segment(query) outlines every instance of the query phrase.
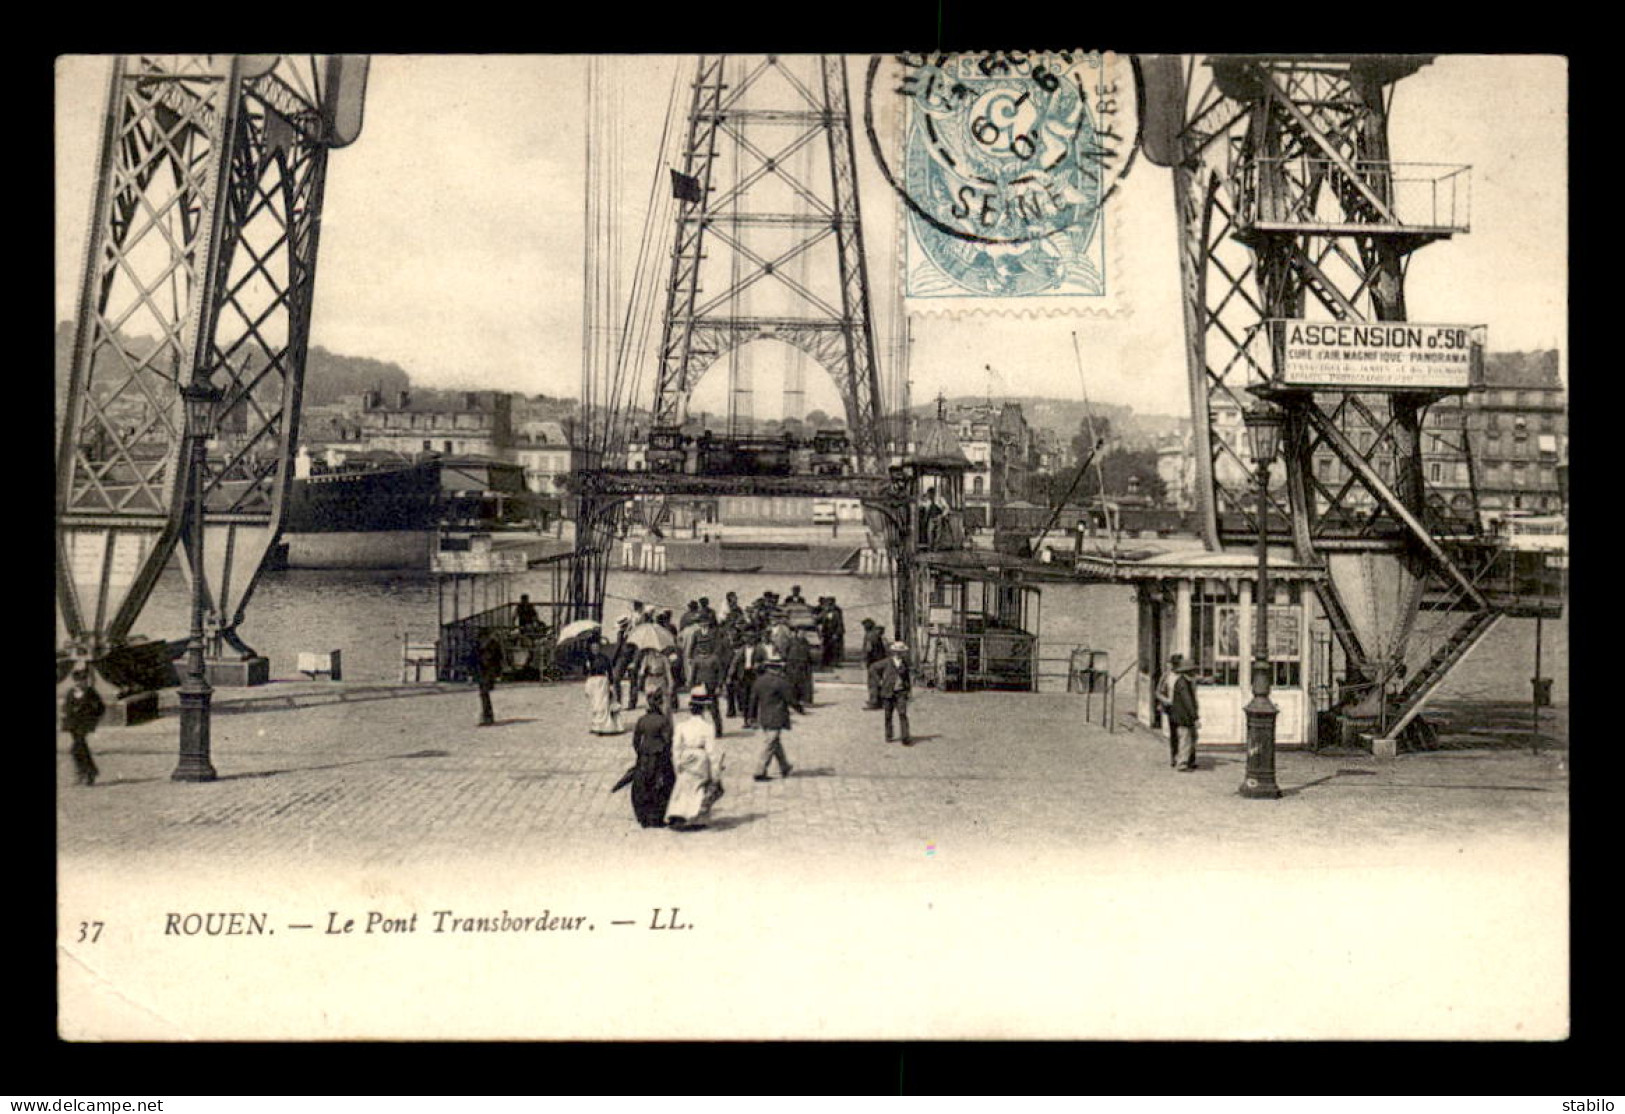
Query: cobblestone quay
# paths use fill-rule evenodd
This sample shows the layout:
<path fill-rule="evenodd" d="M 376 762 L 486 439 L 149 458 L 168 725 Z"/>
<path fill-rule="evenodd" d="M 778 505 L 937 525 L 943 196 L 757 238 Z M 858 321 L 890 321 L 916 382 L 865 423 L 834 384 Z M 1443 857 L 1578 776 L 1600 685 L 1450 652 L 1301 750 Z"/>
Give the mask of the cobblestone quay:
<path fill-rule="evenodd" d="M 501 685 L 494 694 L 498 725 L 480 730 L 474 688 L 279 681 L 255 690 L 218 690 L 213 730 L 216 783 L 175 784 L 176 717 L 95 736 L 102 781 L 77 788 L 61 737 L 58 802 L 62 923 L 109 919 L 108 940 L 64 969 L 64 1018 L 85 1001 L 98 1019 L 152 1000 L 104 1035 L 253 1037 L 276 1011 L 247 1015 L 200 995 L 172 1002 L 177 959 L 275 1001 L 283 977 L 322 980 L 320 1022 L 302 1004 L 286 1023 L 305 1036 L 426 1036 L 444 1024 L 423 1002 L 476 994 L 484 1005 L 446 1035 L 594 1037 L 683 1036 L 1517 1036 L 1525 1024 L 1552 1035 L 1566 1023 L 1567 752 L 1487 747 L 1376 760 L 1288 751 L 1279 756 L 1280 801 L 1241 799 L 1242 753 L 1204 749 L 1195 774 L 1169 770 L 1165 737 L 1124 721 L 1116 732 L 1084 722 L 1081 696 L 920 693 L 912 710 L 917 746 L 888 745 L 854 668 L 818 682 L 818 704 L 785 736 L 794 775 L 753 782 L 757 735 L 727 721 L 725 793 L 704 831 L 641 830 L 615 781 L 632 761 L 631 736 L 592 737 L 581 686 Z M 635 1016 L 570 972 L 619 968 L 654 963 L 673 1001 Z M 275 935 L 164 937 L 165 917 L 236 913 Z M 434 933 L 435 924 L 492 922 L 582 917 L 573 931 Z M 1498 970 L 1491 1013 L 1461 1006 L 1483 997 L 1483 970 Z M 156 968 L 122 969 L 114 959 L 119 941 Z M 576 988 L 541 1006 L 536 979 Z M 435 940 L 481 949 L 451 962 Z M 706 1010 L 683 1008 L 683 993 L 704 995 Z M 660 957 L 699 954 L 697 970 Z M 1264 940 L 1261 961 L 1238 962 Z"/>

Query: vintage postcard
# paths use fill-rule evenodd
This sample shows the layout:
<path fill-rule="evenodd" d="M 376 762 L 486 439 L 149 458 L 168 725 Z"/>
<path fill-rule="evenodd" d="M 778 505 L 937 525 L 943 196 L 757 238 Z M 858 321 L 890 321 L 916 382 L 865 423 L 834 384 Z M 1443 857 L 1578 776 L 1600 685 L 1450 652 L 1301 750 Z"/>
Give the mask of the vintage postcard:
<path fill-rule="evenodd" d="M 67 55 L 56 65 L 57 801 L 60 1034 L 71 1040 L 1272 1039 L 1561 1040 L 1569 1034 L 1567 60 L 1529 55 L 1136 55 L 1085 42 L 1075 51 L 849 55 Z"/>

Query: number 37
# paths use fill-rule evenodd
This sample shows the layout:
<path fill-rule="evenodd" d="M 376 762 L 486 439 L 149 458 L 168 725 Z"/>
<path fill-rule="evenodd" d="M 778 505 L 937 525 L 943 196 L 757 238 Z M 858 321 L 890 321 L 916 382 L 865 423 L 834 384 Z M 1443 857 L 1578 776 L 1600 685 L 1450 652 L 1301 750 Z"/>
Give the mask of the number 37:
<path fill-rule="evenodd" d="M 81 943 L 88 942 L 97 943 L 104 927 L 104 922 L 96 921 L 94 922 L 80 922 L 76 942 Z"/>

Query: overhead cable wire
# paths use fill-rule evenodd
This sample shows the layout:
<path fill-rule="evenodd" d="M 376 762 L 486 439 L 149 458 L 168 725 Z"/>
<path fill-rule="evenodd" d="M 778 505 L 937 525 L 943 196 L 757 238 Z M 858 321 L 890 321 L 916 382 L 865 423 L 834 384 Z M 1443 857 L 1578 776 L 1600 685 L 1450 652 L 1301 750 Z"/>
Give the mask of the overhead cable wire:
<path fill-rule="evenodd" d="M 625 442 L 628 412 L 636 406 L 642 379 L 643 350 L 649 334 L 653 302 L 651 291 L 655 278 L 652 256 L 659 232 L 670 219 L 670 191 L 661 191 L 669 159 L 671 136 L 677 112 L 679 80 L 683 67 L 680 62 L 673 69 L 666 114 L 651 182 L 644 223 L 615 364 L 609 414 L 606 418 L 605 438 L 614 452 L 619 453 Z"/>

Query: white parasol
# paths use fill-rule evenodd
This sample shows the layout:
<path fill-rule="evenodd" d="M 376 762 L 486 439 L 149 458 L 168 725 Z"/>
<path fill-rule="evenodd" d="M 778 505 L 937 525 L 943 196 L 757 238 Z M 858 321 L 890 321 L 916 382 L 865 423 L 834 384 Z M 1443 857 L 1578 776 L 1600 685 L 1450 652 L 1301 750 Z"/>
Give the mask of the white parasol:
<path fill-rule="evenodd" d="M 601 630 L 601 622 L 591 619 L 581 619 L 569 623 L 560 630 L 557 641 L 562 644 Z"/>

